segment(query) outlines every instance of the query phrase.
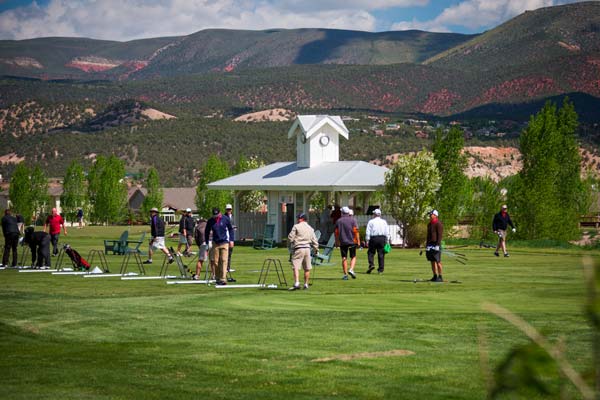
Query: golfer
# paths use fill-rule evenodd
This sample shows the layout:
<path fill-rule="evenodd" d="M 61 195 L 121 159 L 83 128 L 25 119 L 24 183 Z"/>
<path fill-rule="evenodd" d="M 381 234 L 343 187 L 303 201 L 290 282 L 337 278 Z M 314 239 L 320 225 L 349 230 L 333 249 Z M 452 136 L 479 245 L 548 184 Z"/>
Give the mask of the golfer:
<path fill-rule="evenodd" d="M 368 223 L 366 229 L 365 239 L 368 244 L 368 250 L 367 254 L 369 267 L 366 273 L 369 274 L 374 270 L 374 258 L 376 252 L 378 256 L 378 273 L 381 274 L 384 272 L 384 262 L 385 254 L 384 250 L 385 244 L 390 242 L 389 226 L 385 220 L 381 218 L 382 211 L 378 208 L 373 211 L 373 218 Z"/>
<path fill-rule="evenodd" d="M 234 246 L 234 229 L 228 216 L 221 213 L 219 208 L 215 207 L 212 211 L 213 216 L 207 222 L 205 229 L 205 241 L 208 245 L 209 251 L 209 258 L 212 265 L 212 269 L 215 273 L 218 285 L 227 285 L 227 268 L 229 248 Z"/>
<path fill-rule="evenodd" d="M 157 207 L 153 207 L 150 211 L 151 239 L 149 245 L 148 259 L 143 264 L 152 264 L 153 250 L 159 250 L 168 256 L 168 263 L 170 264 L 174 262 L 173 254 L 172 256 L 166 246 L 165 241 L 165 224 L 163 220 L 159 215 L 159 211 Z"/>
<path fill-rule="evenodd" d="M 297 214 L 297 223 L 293 226 L 291 231 L 288 236 L 288 243 L 291 254 L 291 259 L 295 282 L 293 286 L 288 289 L 292 291 L 300 289 L 299 274 L 299 270 L 302 265 L 304 272 L 304 289 L 309 289 L 310 270 L 312 269 L 311 260 L 311 249 L 318 254 L 318 244 L 314 230 L 306 221 L 307 217 L 304 213 Z"/>
<path fill-rule="evenodd" d="M 441 246 L 443 231 L 443 226 L 439 218 L 439 213 L 436 209 L 430 212 L 430 220 L 427 226 L 426 251 L 426 259 L 431 262 L 431 268 L 434 276 L 429 281 L 436 282 L 443 282 L 441 256 Z"/>
<path fill-rule="evenodd" d="M 61 225 L 65 236 L 67 236 L 67 232 L 63 217 L 58 213 L 57 208 L 52 208 L 52 213 L 47 218 L 45 222 L 43 230 L 49 233 L 51 242 L 53 248 L 52 255 L 57 256 L 59 251 L 58 248 L 58 243 L 61 230 Z"/>
<path fill-rule="evenodd" d="M 506 257 L 509 257 L 506 247 L 506 235 L 508 226 L 510 225 L 512 229 L 513 233 L 517 231 L 507 211 L 507 205 L 502 205 L 500 212 L 496 214 L 493 219 L 493 229 L 494 233 L 498 235 L 498 243 L 494 255 L 499 258 L 499 250 L 501 247 L 505 258 Z"/>
<path fill-rule="evenodd" d="M 12 250 L 12 267 L 16 267 L 18 258 L 19 229 L 16 217 L 12 215 L 11 209 L 5 209 L 5 215 L 1 218 L 2 229 L 5 240 L 4 251 L 2 261 L 2 265 L 7 266 L 9 261 L 10 253 Z"/>
<path fill-rule="evenodd" d="M 354 270 L 356 259 L 356 253 L 358 229 L 356 220 L 350 216 L 350 211 L 349 207 L 345 206 L 341 208 L 341 216 L 337 221 L 335 227 L 336 242 L 338 242 L 340 249 L 342 261 L 343 275 L 343 280 L 348 280 L 348 273 L 354 280 L 356 277 Z M 348 269 L 348 253 L 350 256 L 350 269 Z"/>

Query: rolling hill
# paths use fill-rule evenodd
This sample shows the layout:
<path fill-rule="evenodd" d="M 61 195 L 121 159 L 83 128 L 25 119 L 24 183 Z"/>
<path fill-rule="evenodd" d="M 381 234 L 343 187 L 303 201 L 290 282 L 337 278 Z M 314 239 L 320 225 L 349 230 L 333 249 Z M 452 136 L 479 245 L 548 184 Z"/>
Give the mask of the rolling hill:
<path fill-rule="evenodd" d="M 277 29 L 261 31 L 205 30 L 186 36 L 117 42 L 78 38 L 44 38 L 19 41 L 0 41 L 0 105 L 0 148 L 15 159 L 38 163 L 57 176 L 73 158 L 88 162 L 91 154 L 117 154 L 127 161 L 127 169 L 138 171 L 155 165 L 168 185 L 193 181 L 204 157 L 214 151 L 232 163 L 241 155 L 259 157 L 267 162 L 292 157 L 288 142 L 278 136 L 288 128 L 283 122 L 233 123 L 237 116 L 279 108 L 294 113 L 328 113 L 357 115 L 365 121 L 365 115 L 412 116 L 422 119 L 497 120 L 525 121 L 548 100 L 559 102 L 568 94 L 586 127 L 581 133 L 588 143 L 600 143 L 600 2 L 586 2 L 529 11 L 481 35 L 440 34 L 416 31 L 374 33 L 320 29 Z M 375 136 L 367 121 L 353 127 L 353 140 L 344 150 L 351 159 L 384 159 L 390 154 L 418 149 L 430 143 L 408 135 Z M 10 175 L 13 163 L 0 164 L 0 173 Z M 152 116 L 169 114 L 161 120 L 154 120 Z"/>

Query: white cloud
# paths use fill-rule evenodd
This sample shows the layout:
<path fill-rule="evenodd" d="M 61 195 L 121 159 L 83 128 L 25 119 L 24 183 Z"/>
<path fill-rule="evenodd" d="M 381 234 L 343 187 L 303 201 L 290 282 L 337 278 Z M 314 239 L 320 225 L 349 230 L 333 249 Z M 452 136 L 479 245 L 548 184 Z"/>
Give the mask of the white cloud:
<path fill-rule="evenodd" d="M 489 29 L 498 25 L 522 13 L 527 10 L 533 10 L 542 7 L 552 6 L 558 3 L 563 4 L 576 2 L 582 0 L 568 0 L 559 2 L 552 0 L 465 0 L 442 11 L 442 13 L 432 20 L 426 21 L 420 21 L 416 20 L 408 21 L 402 21 L 394 23 L 390 29 L 395 30 L 418 29 L 433 31 L 449 31 L 449 27 L 454 26 L 461 26 L 473 30 Z"/>
<path fill-rule="evenodd" d="M 86 0 L 51 0 L 45 8 L 34 3 L 28 6 L 3 12 L 0 16 L 0 39 L 20 39 L 50 36 L 80 36 L 100 39 L 123 40 L 162 36 L 183 35 L 210 28 L 245 29 L 293 28 L 316 27 L 375 31 L 377 21 L 370 11 L 397 7 L 418 6 L 427 4 L 429 0 L 325 0 L 319 1 L 283 0 Z"/>

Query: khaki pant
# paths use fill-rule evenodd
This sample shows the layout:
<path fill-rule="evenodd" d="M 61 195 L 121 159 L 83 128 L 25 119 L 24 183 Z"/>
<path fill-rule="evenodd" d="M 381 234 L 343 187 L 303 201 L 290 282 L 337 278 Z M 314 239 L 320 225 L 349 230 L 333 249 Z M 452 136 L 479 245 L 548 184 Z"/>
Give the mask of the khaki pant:
<path fill-rule="evenodd" d="M 229 243 L 228 242 L 221 244 L 213 244 L 209 254 L 210 261 L 212 266 L 215 273 L 216 280 L 221 281 L 227 281 L 227 268 L 229 248 Z"/>

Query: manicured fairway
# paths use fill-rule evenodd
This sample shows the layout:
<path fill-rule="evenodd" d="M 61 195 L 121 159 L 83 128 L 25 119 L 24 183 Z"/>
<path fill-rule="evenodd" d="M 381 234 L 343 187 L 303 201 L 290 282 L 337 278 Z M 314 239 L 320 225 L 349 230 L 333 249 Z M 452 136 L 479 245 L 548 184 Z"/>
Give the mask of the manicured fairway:
<path fill-rule="evenodd" d="M 494 302 L 522 316 L 554 342 L 562 338 L 567 357 L 580 373 L 591 369 L 591 331 L 582 311 L 585 300 L 582 256 L 599 257 L 597 252 L 544 249 L 512 248 L 510 258 L 495 258 L 491 251 L 473 246 L 459 250 L 469 258 L 466 267 L 446 256 L 444 278 L 462 283 L 413 283 L 414 279 L 430 277 L 430 268 L 418 250 L 393 250 L 386 259 L 386 273 L 366 275 L 366 250 L 359 251 L 356 280 L 342 281 L 339 252 L 333 256 L 334 266 L 319 267 L 310 290 L 217 289 L 203 285 L 168 285 L 162 280 L 124 282 L 117 278 L 86 279 L 79 276 L 53 276 L 48 273 L 20 273 L 14 270 L 0 271 L 0 399 L 378 399 L 397 398 L 432 399 L 480 399 L 486 397 L 486 383 L 481 369 L 478 337 L 484 334 L 493 368 L 514 345 L 528 341 L 515 327 L 481 309 L 482 302 Z M 262 251 L 236 246 L 233 261 L 237 283 L 257 283 L 261 265 L 266 257 L 280 259 L 290 283 L 292 277 L 285 249 Z M 70 229 L 68 237 L 61 236 L 85 257 L 90 249 L 102 249 L 102 238 L 117 238 L 124 227 L 102 228 L 90 227 L 82 230 Z M 122 256 L 109 255 L 110 272 L 117 272 Z M 163 258 L 155 257 L 155 262 L 147 271 L 156 276 Z M 385 356 L 394 350 L 409 350 L 413 355 Z M 129 236 L 134 237 L 148 227 L 133 227 Z M 345 357 L 350 358 L 319 362 L 315 359 Z M 267 283 L 277 283 L 275 275 L 270 275 Z"/>

